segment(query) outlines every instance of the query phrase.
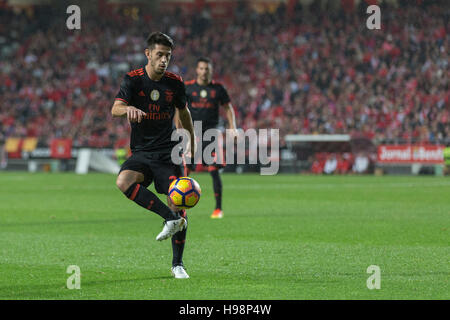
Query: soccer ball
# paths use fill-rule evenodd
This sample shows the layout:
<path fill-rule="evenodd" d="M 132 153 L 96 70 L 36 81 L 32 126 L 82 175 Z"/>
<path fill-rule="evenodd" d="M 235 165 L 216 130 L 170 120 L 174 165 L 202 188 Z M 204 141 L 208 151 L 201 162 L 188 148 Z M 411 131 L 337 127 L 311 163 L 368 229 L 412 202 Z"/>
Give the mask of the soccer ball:
<path fill-rule="evenodd" d="M 201 190 L 199 185 L 194 179 L 187 177 L 180 177 L 175 180 L 171 183 L 169 187 L 168 194 L 173 204 L 182 209 L 188 209 L 194 207 L 198 202 L 200 198 L 201 194 Z"/>

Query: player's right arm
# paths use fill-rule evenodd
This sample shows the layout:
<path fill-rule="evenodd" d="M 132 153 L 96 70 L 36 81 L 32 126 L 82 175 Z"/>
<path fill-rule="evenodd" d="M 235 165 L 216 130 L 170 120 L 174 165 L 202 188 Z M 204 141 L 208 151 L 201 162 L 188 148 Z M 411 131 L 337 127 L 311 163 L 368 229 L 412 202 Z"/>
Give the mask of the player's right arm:
<path fill-rule="evenodd" d="M 115 101 L 112 107 L 111 112 L 113 117 L 124 117 L 126 116 L 129 122 L 136 122 L 140 123 L 145 115 L 145 113 L 141 110 L 132 106 L 128 106 L 124 101 L 120 100 L 115 100 Z"/>
<path fill-rule="evenodd" d="M 128 105 L 128 101 L 132 101 L 133 91 L 133 82 L 128 74 L 124 76 L 124 77 L 120 86 L 120 90 L 116 96 L 116 99 L 112 107 L 111 112 L 113 117 L 126 117 L 130 123 L 135 122 L 140 123 L 145 115 L 143 111 L 133 106 Z"/>

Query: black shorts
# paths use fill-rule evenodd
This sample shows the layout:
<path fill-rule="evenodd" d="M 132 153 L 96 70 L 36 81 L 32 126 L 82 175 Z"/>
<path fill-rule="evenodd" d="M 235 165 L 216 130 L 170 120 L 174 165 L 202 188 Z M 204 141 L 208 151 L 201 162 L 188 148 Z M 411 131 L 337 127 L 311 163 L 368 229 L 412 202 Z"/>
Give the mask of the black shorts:
<path fill-rule="evenodd" d="M 185 165 L 177 165 L 172 163 L 170 153 L 141 152 L 137 152 L 132 154 L 122 165 L 119 173 L 124 170 L 130 170 L 139 172 L 144 175 L 144 181 L 139 184 L 147 188 L 154 180 L 156 191 L 161 194 L 168 194 L 168 190 L 171 182 L 175 179 L 182 176 L 186 176 L 187 174 Z"/>
<path fill-rule="evenodd" d="M 226 166 L 225 160 L 225 156 L 223 150 L 223 139 L 221 135 L 218 142 L 219 149 L 212 149 L 216 151 L 211 151 L 211 157 L 213 158 L 213 162 L 208 164 L 205 162 L 204 155 L 205 148 L 209 147 L 207 146 L 213 141 L 207 141 L 203 140 L 202 142 L 201 159 L 202 160 L 201 164 L 206 167 L 208 167 L 209 171 L 222 168 Z M 188 166 L 191 171 L 194 171 L 197 165 L 197 163 L 192 163 L 188 165 Z M 199 146 L 199 137 L 197 137 L 197 152 L 199 152 L 200 151 Z"/>

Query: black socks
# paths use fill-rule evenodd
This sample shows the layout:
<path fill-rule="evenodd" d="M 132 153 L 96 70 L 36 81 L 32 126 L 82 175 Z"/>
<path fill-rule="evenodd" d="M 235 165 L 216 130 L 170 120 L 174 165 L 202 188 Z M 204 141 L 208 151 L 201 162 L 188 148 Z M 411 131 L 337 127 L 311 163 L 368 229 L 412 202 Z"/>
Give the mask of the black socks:
<path fill-rule="evenodd" d="M 152 192 L 138 183 L 133 183 L 124 193 L 128 198 L 136 203 L 141 206 L 156 213 L 166 220 L 173 220 L 178 219 L 177 215 Z"/>
<path fill-rule="evenodd" d="M 218 170 L 212 170 L 214 171 L 210 171 L 213 181 L 213 188 L 216 201 L 216 209 L 221 209 L 222 205 L 222 184 L 220 176 Z"/>
<path fill-rule="evenodd" d="M 187 220 L 187 216 L 184 209 L 176 213 L 172 212 L 170 208 L 165 204 L 152 192 L 143 186 L 137 183 L 132 184 L 124 194 L 131 200 L 138 204 L 138 205 L 156 213 L 166 220 L 174 220 L 183 217 Z M 182 260 L 186 237 L 187 228 L 172 235 L 172 245 L 173 255 L 172 266 L 183 265 Z"/>
<path fill-rule="evenodd" d="M 183 253 L 185 244 L 187 229 L 186 227 L 184 230 L 178 232 L 173 235 L 171 240 L 172 242 L 173 258 L 172 262 L 172 266 L 183 265 L 182 259 L 183 257 Z M 186 216 L 185 210 L 179 212 L 180 215 L 186 219 L 187 222 L 187 214 Z"/>

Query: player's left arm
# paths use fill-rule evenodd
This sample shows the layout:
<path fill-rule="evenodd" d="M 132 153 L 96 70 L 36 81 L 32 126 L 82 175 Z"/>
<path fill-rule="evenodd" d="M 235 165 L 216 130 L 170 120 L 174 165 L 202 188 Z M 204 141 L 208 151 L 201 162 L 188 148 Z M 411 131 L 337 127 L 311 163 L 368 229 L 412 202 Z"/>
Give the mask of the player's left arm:
<path fill-rule="evenodd" d="M 180 118 L 179 119 L 178 109 L 176 108 L 174 117 L 174 121 L 173 119 L 176 128 L 179 129 L 179 128 L 183 128 L 183 126 L 182 126 Z"/>
<path fill-rule="evenodd" d="M 190 148 L 191 156 L 195 154 L 196 146 L 196 145 L 193 122 L 191 116 L 190 112 L 187 106 L 187 105 L 183 108 L 177 108 L 176 110 L 176 114 L 182 127 L 188 131 L 190 135 Z"/>
<path fill-rule="evenodd" d="M 237 135 L 237 130 L 235 114 L 234 109 L 231 103 L 231 100 L 226 89 L 221 85 L 219 91 L 219 100 L 221 103 L 221 107 L 224 109 L 226 118 L 228 123 L 228 129 L 230 129 L 229 133 L 231 133 L 233 137 Z"/>
<path fill-rule="evenodd" d="M 236 125 L 235 113 L 232 105 L 231 102 L 228 102 L 221 106 L 225 109 L 225 113 L 228 124 L 228 127 L 227 134 L 234 138 L 238 136 L 238 133 Z"/>
<path fill-rule="evenodd" d="M 184 84 L 181 79 L 181 81 L 179 84 L 178 94 L 176 96 L 175 102 L 174 104 L 176 108 L 174 109 L 176 110 L 174 119 L 176 128 L 179 128 L 179 125 L 185 129 L 189 132 L 190 138 L 189 144 L 191 157 L 193 157 L 195 153 L 196 149 L 196 143 L 194 131 L 193 121 L 190 112 L 188 108 L 188 98 L 186 94 L 186 89 Z"/>
<path fill-rule="evenodd" d="M 229 129 L 233 129 L 236 130 L 236 124 L 235 113 L 232 105 L 231 102 L 229 102 L 221 106 L 224 108 L 228 124 Z"/>

